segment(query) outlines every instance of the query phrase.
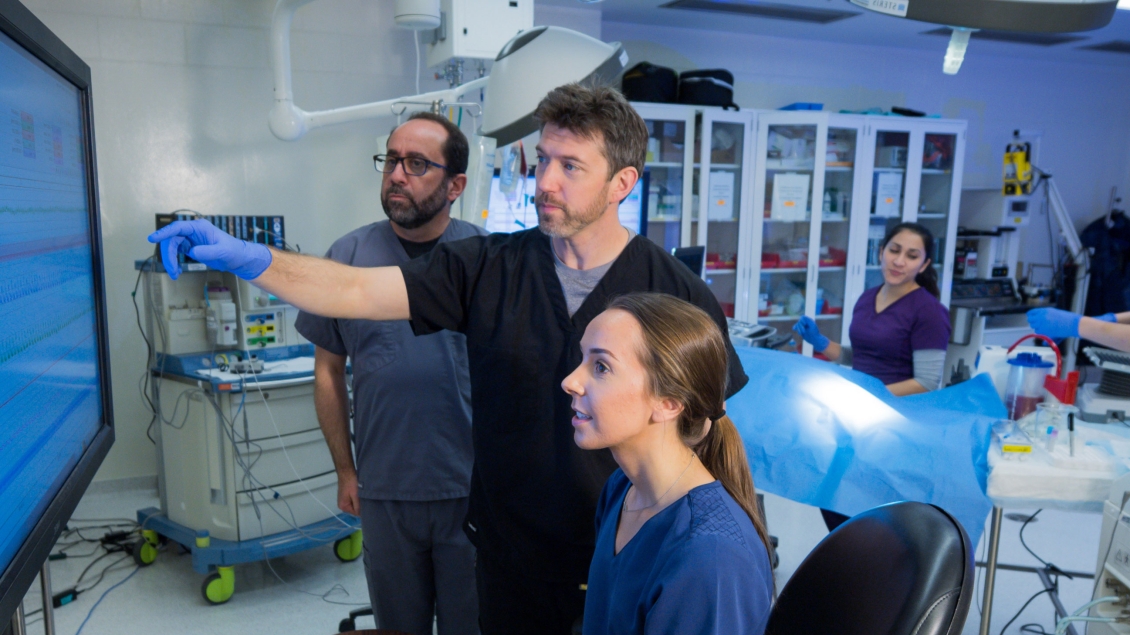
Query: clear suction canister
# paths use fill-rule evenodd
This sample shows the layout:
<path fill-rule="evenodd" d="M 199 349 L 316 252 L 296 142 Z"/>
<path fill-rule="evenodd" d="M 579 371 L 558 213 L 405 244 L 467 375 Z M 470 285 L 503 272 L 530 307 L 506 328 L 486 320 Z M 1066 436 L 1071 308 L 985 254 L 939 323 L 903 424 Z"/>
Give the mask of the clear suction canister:
<path fill-rule="evenodd" d="M 1038 405 L 1044 401 L 1045 391 L 1044 384 L 1045 378 L 1055 366 L 1053 362 L 1045 361 L 1036 353 L 1024 352 L 1008 360 L 1010 368 L 1005 390 L 1005 404 L 1011 420 L 1016 421 L 1036 410 Z"/>

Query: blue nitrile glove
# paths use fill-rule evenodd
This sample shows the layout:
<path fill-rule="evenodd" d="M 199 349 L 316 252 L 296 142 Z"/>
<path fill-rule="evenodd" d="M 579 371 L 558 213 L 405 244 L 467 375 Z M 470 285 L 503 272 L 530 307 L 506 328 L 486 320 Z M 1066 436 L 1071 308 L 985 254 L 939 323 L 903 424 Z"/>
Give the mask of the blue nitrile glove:
<path fill-rule="evenodd" d="M 830 345 L 830 340 L 820 332 L 816 323 L 811 317 L 805 316 L 800 318 L 794 326 L 792 330 L 798 333 L 804 340 L 812 345 L 815 352 L 823 352 Z"/>
<path fill-rule="evenodd" d="M 160 252 L 165 269 L 175 281 L 181 272 L 177 253 L 183 253 L 211 268 L 230 272 L 246 280 L 254 279 L 263 273 L 272 262 L 271 251 L 264 245 L 236 239 L 205 220 L 176 221 L 149 235 L 147 240 L 152 243 L 161 243 Z"/>
<path fill-rule="evenodd" d="M 1079 323 L 1081 318 L 1078 314 L 1054 308 L 1041 308 L 1028 311 L 1027 316 L 1029 325 L 1039 334 L 1055 339 L 1060 339 L 1079 336 Z"/>
<path fill-rule="evenodd" d="M 1106 322 L 1112 323 L 1116 323 L 1118 322 L 1116 313 L 1107 313 L 1102 315 L 1093 317 L 1094 319 Z"/>

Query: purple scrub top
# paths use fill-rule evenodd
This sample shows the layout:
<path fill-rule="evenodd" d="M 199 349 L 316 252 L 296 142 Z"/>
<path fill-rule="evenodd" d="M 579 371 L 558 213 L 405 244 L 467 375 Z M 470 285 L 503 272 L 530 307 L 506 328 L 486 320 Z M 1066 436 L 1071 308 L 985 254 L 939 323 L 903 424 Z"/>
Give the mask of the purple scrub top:
<path fill-rule="evenodd" d="M 850 330 L 853 357 L 852 368 L 877 378 L 887 385 L 914 378 L 913 352 L 920 350 L 946 350 L 951 331 L 948 310 L 925 289 L 920 287 L 904 296 L 879 313 L 875 311 L 876 296 L 881 286 L 866 290 L 855 305 Z"/>

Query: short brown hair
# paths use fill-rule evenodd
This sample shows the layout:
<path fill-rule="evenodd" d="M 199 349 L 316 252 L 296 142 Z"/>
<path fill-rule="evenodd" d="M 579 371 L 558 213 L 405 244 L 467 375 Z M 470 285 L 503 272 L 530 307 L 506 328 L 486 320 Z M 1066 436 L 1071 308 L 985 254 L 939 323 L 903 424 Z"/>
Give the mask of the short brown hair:
<path fill-rule="evenodd" d="M 536 108 L 534 116 L 543 131 L 546 124 L 552 124 L 588 139 L 602 140 L 602 154 L 609 163 L 609 179 L 625 168 L 632 167 L 642 176 L 648 138 L 646 123 L 617 89 L 606 87 L 590 87 L 572 82 L 549 92 Z"/>
<path fill-rule="evenodd" d="M 445 117 L 428 111 L 418 111 L 410 115 L 407 121 L 420 120 L 432 121 L 442 126 L 447 133 L 447 137 L 442 147 L 442 152 L 448 175 L 465 174 L 468 166 L 469 146 L 468 140 L 461 129 Z M 394 127 L 392 131 L 394 133 L 397 127 Z"/>

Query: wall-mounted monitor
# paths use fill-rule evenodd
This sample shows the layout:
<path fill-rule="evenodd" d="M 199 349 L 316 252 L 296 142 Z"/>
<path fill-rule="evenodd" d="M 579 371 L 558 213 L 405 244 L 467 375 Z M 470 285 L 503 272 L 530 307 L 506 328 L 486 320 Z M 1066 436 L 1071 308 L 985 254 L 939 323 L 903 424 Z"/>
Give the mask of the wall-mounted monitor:
<path fill-rule="evenodd" d="M 94 152 L 89 68 L 17 0 L 0 0 L 0 116 L 5 118 L 0 156 L 0 328 L 0 623 L 7 625 L 112 443 L 113 432 L 103 271 Z"/>
<path fill-rule="evenodd" d="M 524 184 L 521 180 L 503 185 L 500 171 L 496 169 L 492 179 L 485 230 L 494 233 L 512 233 L 537 226 L 537 214 L 534 200 L 536 189 L 536 182 L 532 169 Z M 618 212 L 621 224 L 646 237 L 647 224 L 646 219 L 650 173 L 646 169 L 632 191 L 620 204 Z"/>

